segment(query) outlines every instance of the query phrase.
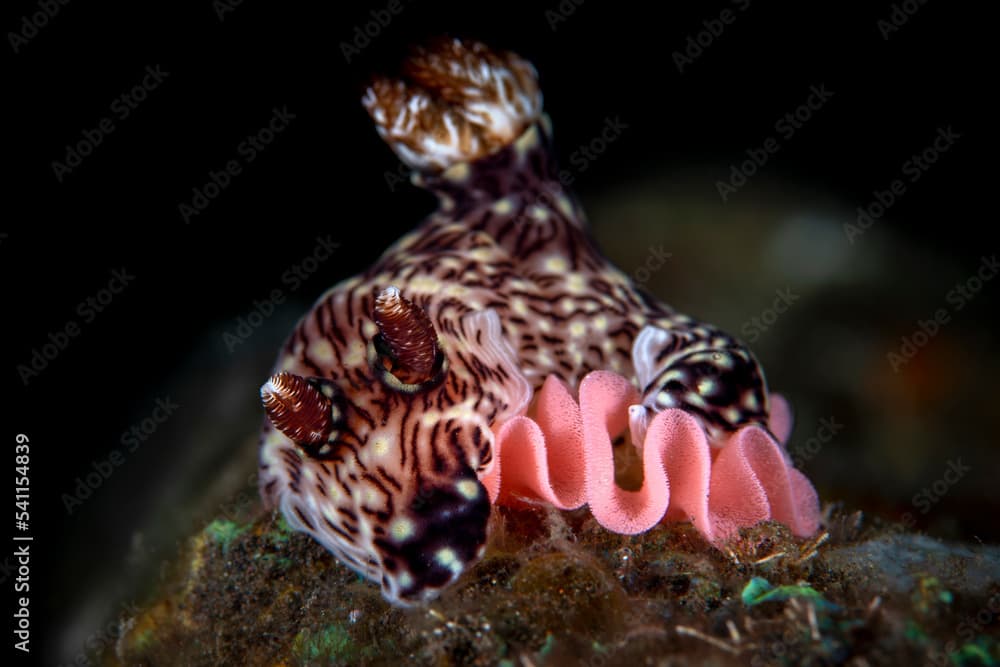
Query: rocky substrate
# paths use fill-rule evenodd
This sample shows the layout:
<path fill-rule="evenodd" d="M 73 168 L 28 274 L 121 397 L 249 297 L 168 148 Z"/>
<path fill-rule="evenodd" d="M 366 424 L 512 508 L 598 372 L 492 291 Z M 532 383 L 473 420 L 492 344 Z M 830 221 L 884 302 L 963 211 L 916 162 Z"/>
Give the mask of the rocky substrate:
<path fill-rule="evenodd" d="M 244 522 L 218 518 L 190 539 L 148 603 L 122 617 L 120 639 L 96 659 L 101 664 L 154 665 L 400 665 L 626 665 L 992 665 L 1000 663 L 1000 548 L 951 544 L 896 530 L 864 531 L 860 514 L 829 519 L 830 529 L 810 540 L 796 540 L 779 524 L 764 524 L 746 531 L 725 552 L 710 547 L 689 525 L 669 524 L 632 538 L 607 532 L 584 511 L 566 513 L 549 510 L 495 510 L 488 555 L 441 598 L 425 608 L 398 609 L 384 603 L 378 588 L 354 574 L 308 537 L 290 531 L 281 516 L 257 511 Z"/>

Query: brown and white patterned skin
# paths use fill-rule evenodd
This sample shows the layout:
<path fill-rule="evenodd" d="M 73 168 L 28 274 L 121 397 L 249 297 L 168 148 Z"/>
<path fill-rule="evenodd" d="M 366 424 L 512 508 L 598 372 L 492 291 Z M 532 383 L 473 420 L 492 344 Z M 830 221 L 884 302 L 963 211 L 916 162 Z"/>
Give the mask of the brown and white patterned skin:
<path fill-rule="evenodd" d="M 476 475 L 492 464 L 493 428 L 527 408 L 533 393 L 551 373 L 575 388 L 586 372 L 605 368 L 635 379 L 649 411 L 678 406 L 700 417 L 711 437 L 748 422 L 766 423 L 768 408 L 763 373 L 746 347 L 721 331 L 676 312 L 642 291 L 601 255 L 586 232 L 583 213 L 558 180 L 550 146 L 550 132 L 531 66 L 512 54 L 492 52 L 477 44 L 446 42 L 416 56 L 422 74 L 405 80 L 376 82 L 364 100 L 384 139 L 415 170 L 414 183 L 438 194 L 440 208 L 415 230 L 392 245 L 367 272 L 336 285 L 319 299 L 286 342 L 275 368 L 306 378 L 323 378 L 324 392 L 335 398 L 337 428 L 323 454 L 290 439 L 268 421 L 261 436 L 260 483 L 264 500 L 281 508 L 291 525 L 312 535 L 346 564 L 382 585 L 385 598 L 399 605 L 429 600 L 482 555 L 491 505 Z M 375 297 L 390 287 L 427 312 L 447 363 L 443 380 L 418 392 L 405 392 L 384 381 L 371 357 L 372 341 L 379 331 L 372 317 Z"/>

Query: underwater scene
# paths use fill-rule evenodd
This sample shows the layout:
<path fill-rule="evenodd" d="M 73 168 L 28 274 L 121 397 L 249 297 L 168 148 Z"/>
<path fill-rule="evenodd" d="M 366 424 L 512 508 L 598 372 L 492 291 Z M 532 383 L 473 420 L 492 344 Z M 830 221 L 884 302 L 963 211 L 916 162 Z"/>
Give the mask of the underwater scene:
<path fill-rule="evenodd" d="M 754 0 L 658 9 L 580 0 L 491 6 L 394 0 L 324 9 L 221 0 L 195 7 L 26 5 L 10 23 L 19 133 L 26 143 L 11 197 L 26 206 L 0 230 L 0 257 L 10 288 L 10 433 L 16 516 L 0 577 L 10 592 L 11 655 L 26 665 L 852 665 L 1000 665 L 1000 452 L 994 435 L 998 250 L 983 204 L 982 132 L 972 122 L 983 80 L 972 18 L 946 7 L 911 0 L 861 8 L 758 5 Z"/>

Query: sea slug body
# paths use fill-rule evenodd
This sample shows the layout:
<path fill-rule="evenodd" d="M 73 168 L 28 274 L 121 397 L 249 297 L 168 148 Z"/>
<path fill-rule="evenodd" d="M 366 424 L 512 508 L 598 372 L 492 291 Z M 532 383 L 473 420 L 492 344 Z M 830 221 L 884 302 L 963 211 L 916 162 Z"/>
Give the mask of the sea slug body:
<path fill-rule="evenodd" d="M 511 424 L 533 435 L 516 436 L 542 453 L 546 443 L 559 447 L 559 424 L 536 412 L 533 398 L 564 402 L 570 412 L 580 388 L 577 443 L 584 447 L 606 423 L 593 416 L 598 394 L 624 409 L 614 428 L 629 428 L 638 447 L 647 428 L 665 443 L 679 430 L 698 435 L 705 484 L 721 448 L 748 429 L 762 435 L 740 440 L 743 450 L 760 452 L 747 466 L 735 458 L 725 478 L 744 480 L 747 469 L 766 477 L 759 461 L 785 462 L 768 429 L 771 401 L 761 369 L 747 347 L 722 331 L 677 312 L 642 291 L 598 252 L 587 232 L 582 210 L 558 180 L 534 67 L 514 54 L 493 51 L 478 43 L 447 40 L 417 51 L 406 63 L 400 79 L 376 79 L 362 99 L 381 136 L 414 173 L 413 182 L 437 194 L 440 207 L 417 228 L 390 247 L 370 269 L 331 288 L 299 323 L 279 355 L 274 376 L 260 389 L 267 414 L 260 449 L 260 489 L 267 504 L 280 508 L 292 526 L 313 536 L 344 563 L 380 584 L 386 599 L 401 606 L 430 600 L 480 558 L 485 547 L 491 502 L 498 497 L 500 443 L 514 438 Z M 803 512 L 773 513 L 806 533 L 813 528 L 811 487 L 795 470 L 776 478 Z M 662 503 L 637 530 L 660 520 L 667 506 Z M 570 505 L 589 502 L 596 512 L 597 497 L 583 492 Z M 709 498 L 705 489 L 690 492 L 692 506 Z"/>

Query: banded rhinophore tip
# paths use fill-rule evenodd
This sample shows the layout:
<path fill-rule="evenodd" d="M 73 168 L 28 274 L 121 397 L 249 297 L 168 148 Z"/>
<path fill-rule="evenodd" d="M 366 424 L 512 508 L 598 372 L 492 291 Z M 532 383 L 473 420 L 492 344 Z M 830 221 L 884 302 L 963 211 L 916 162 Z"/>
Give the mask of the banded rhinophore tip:
<path fill-rule="evenodd" d="M 373 319 L 378 329 L 388 356 L 387 362 L 392 366 L 386 368 L 402 382 L 408 384 L 417 384 L 431 380 L 435 376 L 440 354 L 436 331 L 428 315 L 423 309 L 401 295 L 397 287 L 389 286 L 376 297 L 373 309 Z"/>
<path fill-rule="evenodd" d="M 542 98 L 535 69 L 529 62 L 512 53 L 492 50 L 480 42 L 449 39 L 416 49 L 404 65 L 400 78 L 377 77 L 368 88 L 362 102 L 375 122 L 380 135 L 407 165 L 420 170 L 442 171 L 455 164 L 474 160 L 494 152 L 513 141 L 540 117 L 542 106 Z"/>
<path fill-rule="evenodd" d="M 274 426 L 294 442 L 308 448 L 315 448 L 324 445 L 334 427 L 332 409 L 332 401 L 304 378 L 287 372 L 282 372 L 272 376 L 261 388 L 262 402 L 268 417 Z"/>

